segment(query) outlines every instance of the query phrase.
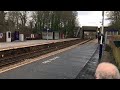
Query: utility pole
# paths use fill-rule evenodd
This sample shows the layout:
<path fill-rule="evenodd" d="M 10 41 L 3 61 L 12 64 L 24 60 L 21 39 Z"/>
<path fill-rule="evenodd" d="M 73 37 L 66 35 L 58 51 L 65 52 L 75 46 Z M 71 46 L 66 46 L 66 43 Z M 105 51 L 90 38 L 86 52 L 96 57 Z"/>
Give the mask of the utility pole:
<path fill-rule="evenodd" d="M 99 54 L 99 62 L 101 60 L 102 54 L 103 42 L 103 38 L 104 34 L 103 29 L 104 31 L 104 11 L 102 11 L 102 24 L 101 37 L 100 41 Z"/>
<path fill-rule="evenodd" d="M 47 27 L 47 41 L 48 39 L 48 31 L 49 29 Z"/>

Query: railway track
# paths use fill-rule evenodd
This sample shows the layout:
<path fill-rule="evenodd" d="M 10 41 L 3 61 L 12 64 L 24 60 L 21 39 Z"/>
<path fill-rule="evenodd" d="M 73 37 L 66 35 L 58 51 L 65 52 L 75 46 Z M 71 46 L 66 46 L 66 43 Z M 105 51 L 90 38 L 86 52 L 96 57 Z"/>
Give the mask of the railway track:
<path fill-rule="evenodd" d="M 49 53 L 54 51 L 68 47 L 79 43 L 84 41 L 85 40 L 78 39 L 77 40 L 73 40 L 69 41 L 59 42 L 50 44 L 46 44 L 42 46 L 38 45 L 39 46 L 29 47 L 23 49 L 19 49 L 19 52 L 18 52 L 15 50 L 14 49 L 11 53 L 11 56 L 7 55 L 9 56 L 2 58 L 0 58 L 0 68 L 2 68 L 8 66 L 12 64 L 16 64 L 16 63 L 24 61 L 25 59 L 29 59 L 34 58 L 41 55 Z M 90 41 L 89 39 L 87 42 Z"/>

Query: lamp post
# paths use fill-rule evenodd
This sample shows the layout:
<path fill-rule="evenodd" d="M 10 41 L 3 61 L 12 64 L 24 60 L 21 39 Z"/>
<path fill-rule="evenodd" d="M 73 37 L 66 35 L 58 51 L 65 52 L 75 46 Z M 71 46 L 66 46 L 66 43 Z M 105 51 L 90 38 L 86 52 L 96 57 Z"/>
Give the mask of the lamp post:
<path fill-rule="evenodd" d="M 104 27 L 104 11 L 102 11 L 102 24 L 101 37 L 100 41 L 99 54 L 99 62 L 101 60 L 102 54 L 103 41 L 103 35 L 104 31 L 103 33 Z"/>
<path fill-rule="evenodd" d="M 47 41 L 48 39 L 48 31 L 49 29 L 47 27 Z"/>

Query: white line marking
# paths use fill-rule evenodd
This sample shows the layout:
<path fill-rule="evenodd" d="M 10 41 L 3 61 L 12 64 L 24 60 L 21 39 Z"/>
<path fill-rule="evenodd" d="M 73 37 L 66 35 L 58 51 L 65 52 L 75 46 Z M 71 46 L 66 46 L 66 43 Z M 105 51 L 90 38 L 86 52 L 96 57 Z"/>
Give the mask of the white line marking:
<path fill-rule="evenodd" d="M 41 63 L 45 64 L 57 59 L 58 58 L 60 57 L 57 56 L 53 58 L 43 62 Z"/>

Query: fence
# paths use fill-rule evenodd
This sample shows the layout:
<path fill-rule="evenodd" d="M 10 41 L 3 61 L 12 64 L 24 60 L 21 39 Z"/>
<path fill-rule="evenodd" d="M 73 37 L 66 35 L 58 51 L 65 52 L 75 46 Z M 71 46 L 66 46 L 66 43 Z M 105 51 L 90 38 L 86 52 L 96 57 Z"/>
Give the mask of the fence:
<path fill-rule="evenodd" d="M 109 44 L 112 50 L 112 53 L 116 63 L 117 64 L 119 69 L 120 69 L 120 35 L 114 35 L 116 36 L 111 36 L 109 41 L 110 43 Z"/>

